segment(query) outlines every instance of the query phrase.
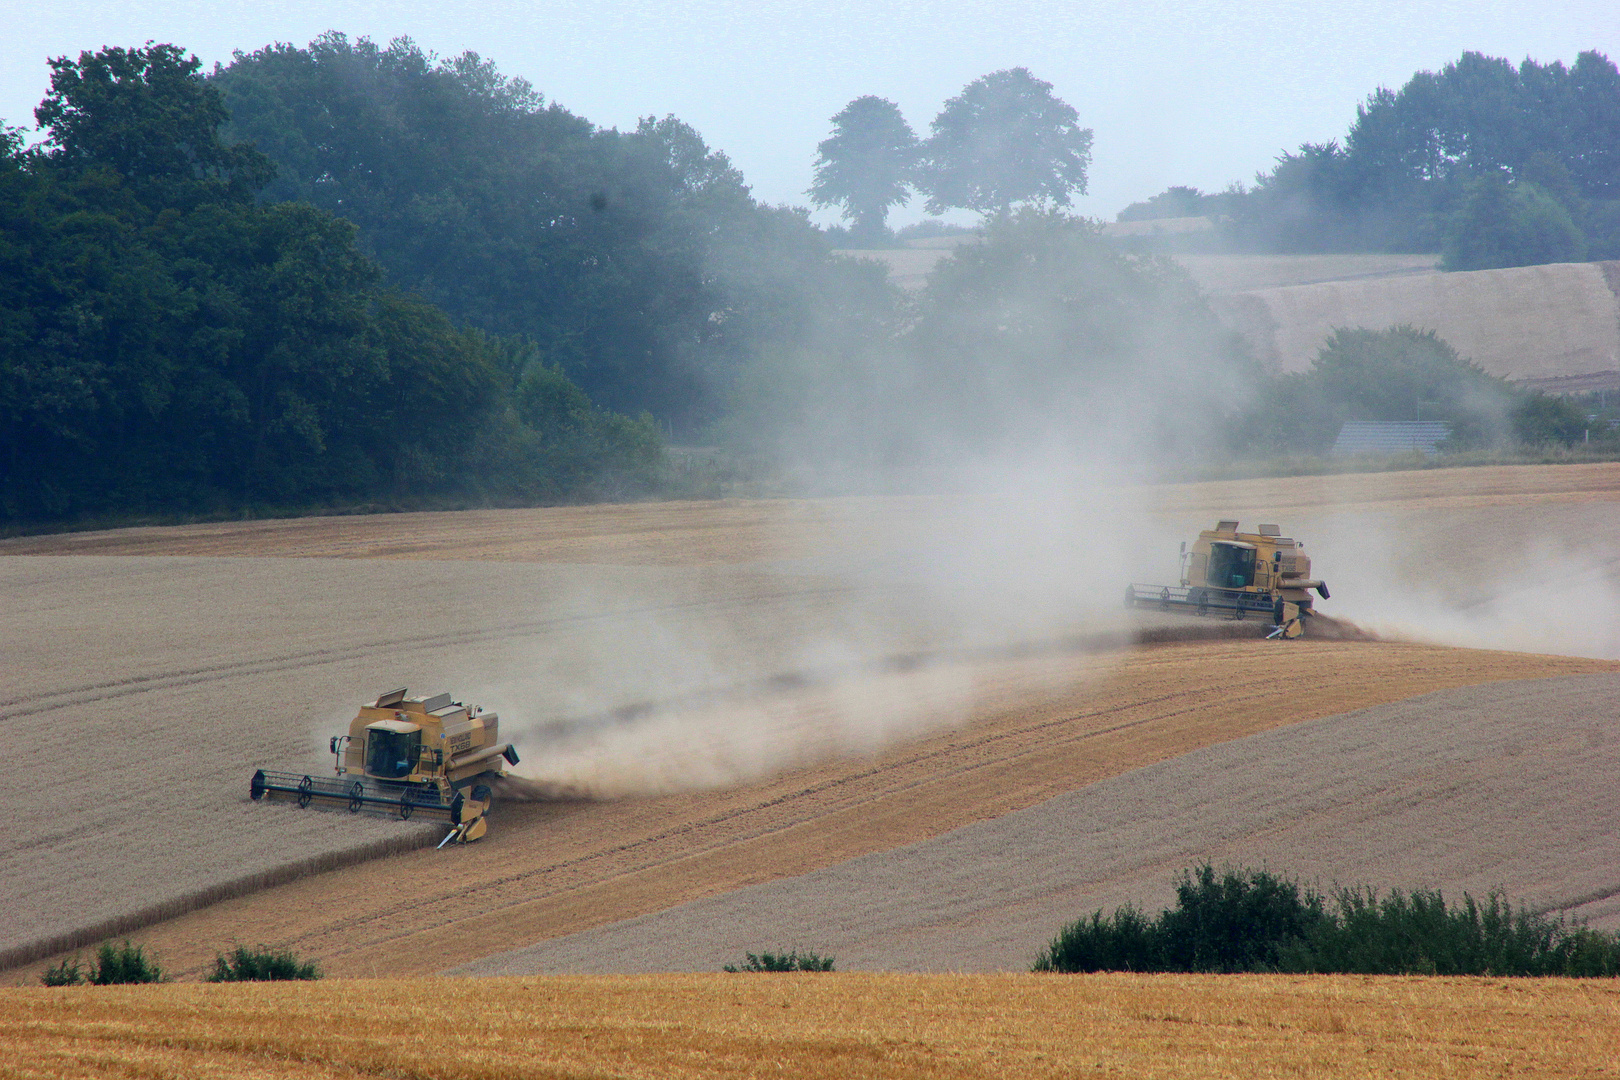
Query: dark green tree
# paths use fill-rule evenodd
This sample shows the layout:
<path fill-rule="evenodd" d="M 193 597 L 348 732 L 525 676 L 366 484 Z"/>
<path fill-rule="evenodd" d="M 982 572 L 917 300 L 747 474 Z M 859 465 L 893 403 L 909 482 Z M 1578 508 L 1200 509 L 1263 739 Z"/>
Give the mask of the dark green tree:
<path fill-rule="evenodd" d="M 1302 147 L 1298 154 L 1284 154 L 1233 212 L 1233 238 L 1246 245 L 1271 250 L 1437 250 L 1458 207 L 1480 193 L 1475 186 L 1493 176 L 1537 185 L 1564 207 L 1594 256 L 1620 252 L 1620 69 L 1599 52 L 1581 52 L 1572 66 L 1526 60 L 1516 67 L 1506 60 L 1469 51 L 1437 72 L 1418 72 L 1398 90 L 1380 87 L 1358 107 L 1356 119 L 1341 143 Z"/>
<path fill-rule="evenodd" d="M 1433 331 L 1405 325 L 1378 329 L 1336 327 L 1319 351 L 1309 371 L 1262 379 L 1249 406 L 1236 415 L 1234 442 L 1240 450 L 1325 452 L 1346 420 L 1392 421 L 1435 420 L 1451 425 L 1451 445 L 1459 449 L 1489 446 L 1522 434 L 1516 411 L 1525 396 L 1502 378 L 1494 377 L 1463 357 Z"/>
<path fill-rule="evenodd" d="M 1167 258 L 1126 255 L 1104 242 L 1093 224 L 1058 211 L 1027 208 L 990 221 L 980 244 L 961 246 L 932 273 L 904 343 L 916 383 L 898 389 L 897 412 L 919 419 L 919 443 L 970 451 L 1060 440 L 1105 440 L 1120 448 L 1152 449 L 1157 457 L 1203 446 L 1237 388 L 1242 359 L 1239 339 L 1222 328 L 1190 277 Z"/>
<path fill-rule="evenodd" d="M 76 62 L 61 56 L 51 60 L 51 90 L 35 111 L 51 160 L 72 173 L 100 167 L 116 174 L 140 197 L 157 205 L 190 205 L 223 197 L 247 199 L 273 177 L 274 169 L 269 159 L 245 144 L 227 144 L 216 135 L 228 116 L 219 91 L 200 76 L 200 61 L 172 44 L 150 44 L 138 49 L 107 47 L 95 53 L 82 52 Z"/>
<path fill-rule="evenodd" d="M 1451 270 L 1476 270 L 1582 260 L 1585 255 L 1585 241 L 1567 209 L 1540 187 L 1525 180 L 1511 184 L 1501 172 L 1491 172 L 1470 183 L 1463 198 L 1447 224 L 1442 246 L 1442 267 Z"/>
<path fill-rule="evenodd" d="M 1085 194 L 1093 139 L 1092 130 L 1079 127 L 1077 110 L 1052 94 L 1052 86 L 1021 67 L 988 74 L 967 85 L 959 95 L 949 100 L 930 126 L 931 135 L 921 147 L 916 184 L 927 196 L 927 210 L 936 215 L 954 207 L 987 213 L 1004 212 L 1020 202 L 1068 206 L 1074 193 Z"/>
<path fill-rule="evenodd" d="M 280 45 L 241 55 L 213 76 L 232 112 L 232 135 L 250 140 L 278 163 L 279 177 L 265 190 L 272 199 L 302 199 L 356 222 L 360 245 L 386 269 L 390 283 L 420 294 L 465 326 L 526 339 L 602 407 L 633 416 L 647 410 L 682 436 L 695 437 L 721 413 L 735 379 L 779 333 L 798 333 L 823 276 L 840 273 L 823 239 L 803 216 L 759 205 L 732 163 L 676 117 L 645 118 L 632 131 L 600 130 L 473 54 L 438 60 L 404 38 L 382 46 L 329 33 L 302 48 Z"/>
<path fill-rule="evenodd" d="M 915 163 L 918 141 L 895 103 L 869 94 L 855 99 L 832 118 L 833 134 L 818 145 L 814 179 L 808 194 L 818 207 L 842 206 L 844 218 L 852 222 L 852 234 L 861 239 L 883 236 L 888 208 L 908 202 L 911 171 Z"/>
<path fill-rule="evenodd" d="M 269 175 L 260 156 L 222 139 L 216 89 L 197 78 L 195 61 L 171 45 L 107 51 L 53 64 L 53 86 L 40 115 L 51 121 L 44 151 L 24 151 L 13 133 L 0 134 L 0 403 L 9 420 L 0 430 L 0 520 L 40 520 L 128 512 L 215 512 L 254 506 L 289 508 L 372 499 L 560 499 L 589 494 L 583 465 L 562 476 L 525 449 L 537 439 L 565 437 L 536 431 L 514 408 L 514 382 L 498 342 L 455 326 L 441 310 L 382 288 L 380 268 L 357 247 L 355 225 L 304 202 L 259 203 L 251 177 Z M 624 420 L 591 445 L 617 453 L 620 435 L 644 451 L 650 426 Z"/>
<path fill-rule="evenodd" d="M 1212 198 L 1195 188 L 1186 186 L 1173 186 L 1149 199 L 1130 204 L 1116 216 L 1119 221 L 1154 220 L 1203 215 Z"/>

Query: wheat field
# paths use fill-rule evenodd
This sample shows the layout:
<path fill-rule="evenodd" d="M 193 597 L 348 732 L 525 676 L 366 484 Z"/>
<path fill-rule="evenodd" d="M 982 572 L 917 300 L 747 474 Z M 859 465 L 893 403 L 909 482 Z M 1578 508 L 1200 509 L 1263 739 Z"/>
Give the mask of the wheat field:
<path fill-rule="evenodd" d="M 1620 372 L 1620 304 L 1606 268 L 1616 264 L 1570 263 L 1489 270 L 1347 280 L 1262 288 L 1217 295 L 1211 301 L 1224 320 L 1246 336 L 1258 359 L 1284 371 L 1307 370 L 1333 327 L 1364 327 L 1375 329 L 1404 324 L 1435 331 L 1462 355 L 1493 374 L 1515 380 Z"/>
<path fill-rule="evenodd" d="M 1138 538 L 1144 576 L 1172 573 L 1176 539 L 1226 513 L 1299 525 L 1335 588 L 1334 610 L 1388 615 L 1393 640 L 1380 642 L 1192 640 L 1128 652 L 1053 635 L 1009 649 L 942 651 L 929 607 L 890 627 L 876 660 L 821 676 L 802 643 L 850 632 L 849 613 L 878 620 L 893 593 L 874 585 L 852 606 L 852 581 L 826 571 L 922 526 L 952 527 L 951 501 L 940 498 L 691 503 L 243 522 L 0 541 L 10 618 L 0 629 L 11 682 L 0 716 L 50 734 L 50 755 L 0 759 L 0 806 L 8 820 L 31 820 L 43 796 L 53 808 L 45 827 L 0 837 L 10 982 L 30 982 L 55 954 L 135 929 L 176 972 L 193 975 L 237 940 L 291 945 L 344 975 L 436 971 L 505 950 L 917 843 L 1215 743 L 1451 687 L 1616 671 L 1620 466 L 1599 465 L 1294 478 L 1123 490 L 1118 497 L 1148 509 Z M 316 874 L 386 846 L 437 840 L 431 827 L 250 804 L 245 781 L 255 764 L 323 766 L 324 741 L 365 697 L 399 684 L 469 693 L 507 718 L 528 765 L 544 767 L 559 730 L 653 731 L 623 717 L 692 718 L 705 739 L 726 721 L 769 722 L 753 742 L 693 755 L 690 741 L 623 742 L 618 762 L 682 781 L 587 801 L 506 802 L 487 839 L 460 852 L 410 851 Z M 617 696 L 592 695 L 609 676 Z"/>
<path fill-rule="evenodd" d="M 1367 1077 L 1599 1077 L 1620 1075 L 1620 988 L 1608 981 L 1246 976 L 836 975 L 719 975 L 388 981 L 0 990 L 0 1077 L 17 1080 L 72 1077 L 207 1076 L 220 1078 L 399 1076 L 474 1080 L 806 1076 L 838 1079 L 1120 1076 L 1143 1078 Z"/>

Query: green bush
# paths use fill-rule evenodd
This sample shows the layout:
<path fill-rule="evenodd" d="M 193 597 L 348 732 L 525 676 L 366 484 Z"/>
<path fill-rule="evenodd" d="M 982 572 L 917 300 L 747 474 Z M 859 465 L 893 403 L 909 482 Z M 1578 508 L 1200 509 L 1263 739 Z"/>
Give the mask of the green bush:
<path fill-rule="evenodd" d="M 1440 891 L 1392 892 L 1382 897 L 1369 888 L 1341 889 L 1330 906 L 1322 895 L 1265 871 L 1227 870 L 1218 875 L 1208 864 L 1184 875 L 1177 888 L 1177 906 L 1150 920 L 1129 906 L 1109 916 L 1100 911 L 1063 928 L 1032 966 L 1035 971 L 1265 972 L 1593 977 L 1620 975 L 1620 935 L 1599 932 L 1514 907 L 1495 893 L 1482 904 L 1465 894 L 1461 905 L 1448 905 Z"/>
<path fill-rule="evenodd" d="M 230 954 L 216 955 L 215 970 L 206 977 L 209 982 L 302 980 L 314 980 L 322 977 L 315 962 L 300 962 L 290 950 L 273 950 L 263 945 L 251 950 L 239 944 Z"/>
<path fill-rule="evenodd" d="M 41 983 L 46 986 L 70 986 L 83 984 L 86 980 L 79 958 L 76 956 L 70 960 L 64 960 L 57 965 L 49 968 L 41 975 Z"/>
<path fill-rule="evenodd" d="M 723 970 L 730 973 L 747 972 L 829 972 L 834 970 L 834 957 L 820 957 L 814 952 L 800 952 L 794 950 L 784 953 L 745 953 L 745 962 L 741 965 L 725 965 Z"/>
<path fill-rule="evenodd" d="M 147 957 L 142 946 L 133 945 L 126 939 L 120 946 L 105 941 L 98 949 L 95 964 L 88 981 L 96 985 L 154 983 L 164 981 L 163 972 L 156 962 Z"/>

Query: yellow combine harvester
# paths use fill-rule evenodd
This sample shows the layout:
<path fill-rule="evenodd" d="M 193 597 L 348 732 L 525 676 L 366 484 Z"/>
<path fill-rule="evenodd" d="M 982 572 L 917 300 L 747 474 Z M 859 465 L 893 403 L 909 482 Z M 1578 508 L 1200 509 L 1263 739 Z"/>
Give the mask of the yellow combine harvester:
<path fill-rule="evenodd" d="M 429 698 L 408 698 L 406 689 L 399 688 L 361 707 L 347 734 L 333 737 L 329 746 L 336 759 L 335 778 L 256 770 L 249 791 L 253 800 L 286 796 L 302 807 L 312 805 L 394 814 L 405 820 L 416 814 L 448 822 L 453 828 L 442 843 L 475 841 L 488 830 L 484 817 L 493 798 L 490 782 L 503 774 L 503 762 L 517 765 L 519 758 L 512 744 L 498 742 L 498 715 L 455 702 L 448 693 Z"/>
<path fill-rule="evenodd" d="M 1311 577 L 1311 565 L 1302 541 L 1282 536 L 1276 524 L 1258 524 L 1256 533 L 1240 533 L 1237 520 L 1220 520 L 1214 529 L 1201 531 L 1190 553 L 1182 543 L 1180 586 L 1130 584 L 1125 592 L 1126 607 L 1192 610 L 1203 616 L 1215 611 L 1240 620 L 1253 612 L 1271 618 L 1270 638 L 1295 638 L 1304 632 L 1306 621 L 1313 613 L 1312 589 L 1325 599 L 1330 596 L 1325 582 Z"/>

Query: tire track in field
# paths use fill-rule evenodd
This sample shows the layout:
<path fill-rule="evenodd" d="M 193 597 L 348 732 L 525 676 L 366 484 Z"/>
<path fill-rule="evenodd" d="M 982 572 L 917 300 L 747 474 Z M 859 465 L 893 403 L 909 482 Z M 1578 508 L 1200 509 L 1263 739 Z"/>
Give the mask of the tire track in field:
<path fill-rule="evenodd" d="M 429 851 L 299 882 L 198 917 L 216 920 L 212 931 L 199 924 L 164 931 L 194 938 L 258 921 L 277 942 L 329 962 L 334 973 L 363 974 L 370 969 L 429 972 L 506 948 L 634 916 L 751 883 L 801 873 L 848 858 L 930 837 L 1213 742 L 1445 686 L 1614 668 L 1610 665 L 1403 646 L 1331 645 L 1296 672 L 1277 672 L 1255 679 L 1256 648 L 1228 641 L 1216 655 L 1194 648 L 1160 663 L 1148 652 L 1149 682 L 1106 694 L 1102 708 L 1072 708 L 1095 696 L 1081 691 L 1068 708 L 1043 713 L 1025 708 L 891 752 L 875 763 L 845 760 L 739 790 L 550 808 L 503 819 L 492 845 L 455 852 L 456 866 L 407 860 L 443 858 Z M 1184 686 L 1189 665 L 1207 673 L 1196 690 Z"/>
<path fill-rule="evenodd" d="M 543 634 L 557 628 L 629 617 L 722 609 L 738 602 L 737 596 L 648 606 L 534 620 L 524 620 L 460 631 L 378 640 L 351 646 L 320 649 L 271 657 L 235 661 L 70 687 L 47 693 L 0 700 L 0 721 L 172 688 L 226 680 L 230 678 L 292 670 L 364 658 L 385 651 L 438 648 Z M 763 594 L 750 594 L 746 599 L 766 602 L 846 594 L 850 590 L 841 586 Z"/>
<path fill-rule="evenodd" d="M 633 841 L 480 882 L 481 889 L 521 886 L 535 879 L 618 856 L 626 856 L 733 821 L 789 807 L 828 792 L 887 777 L 1008 740 L 1027 739 L 1042 732 L 1153 705 L 1211 695 L 1202 689 L 1176 692 L 982 736 L 838 776 L 822 782 L 676 826 Z M 980 770 L 1006 765 L 1003 757 L 957 766 L 860 794 L 832 806 L 768 819 L 744 833 L 615 870 L 586 887 L 604 886 L 621 879 L 734 846 L 759 840 L 838 814 L 850 813 L 927 785 L 944 782 Z M 328 933 L 340 935 L 357 928 L 399 920 L 400 915 L 463 898 L 463 889 L 412 898 L 311 932 L 310 936 Z M 1044 743 L 1044 747 L 1099 739 L 1195 712 L 1198 704 L 1156 712 L 1120 724 L 1088 730 Z M 491 916 L 580 890 L 580 885 L 565 885 L 531 892 L 524 897 L 486 907 L 479 916 Z M 337 949 L 326 954 L 336 956 L 444 928 L 460 921 L 452 916 L 397 934 L 384 934 L 352 949 Z M 1237 697 L 1222 695 L 1228 701 L 1251 701 L 1268 695 L 1250 694 Z M 1032 752 L 1032 748 L 1022 748 L 1014 757 Z"/>

